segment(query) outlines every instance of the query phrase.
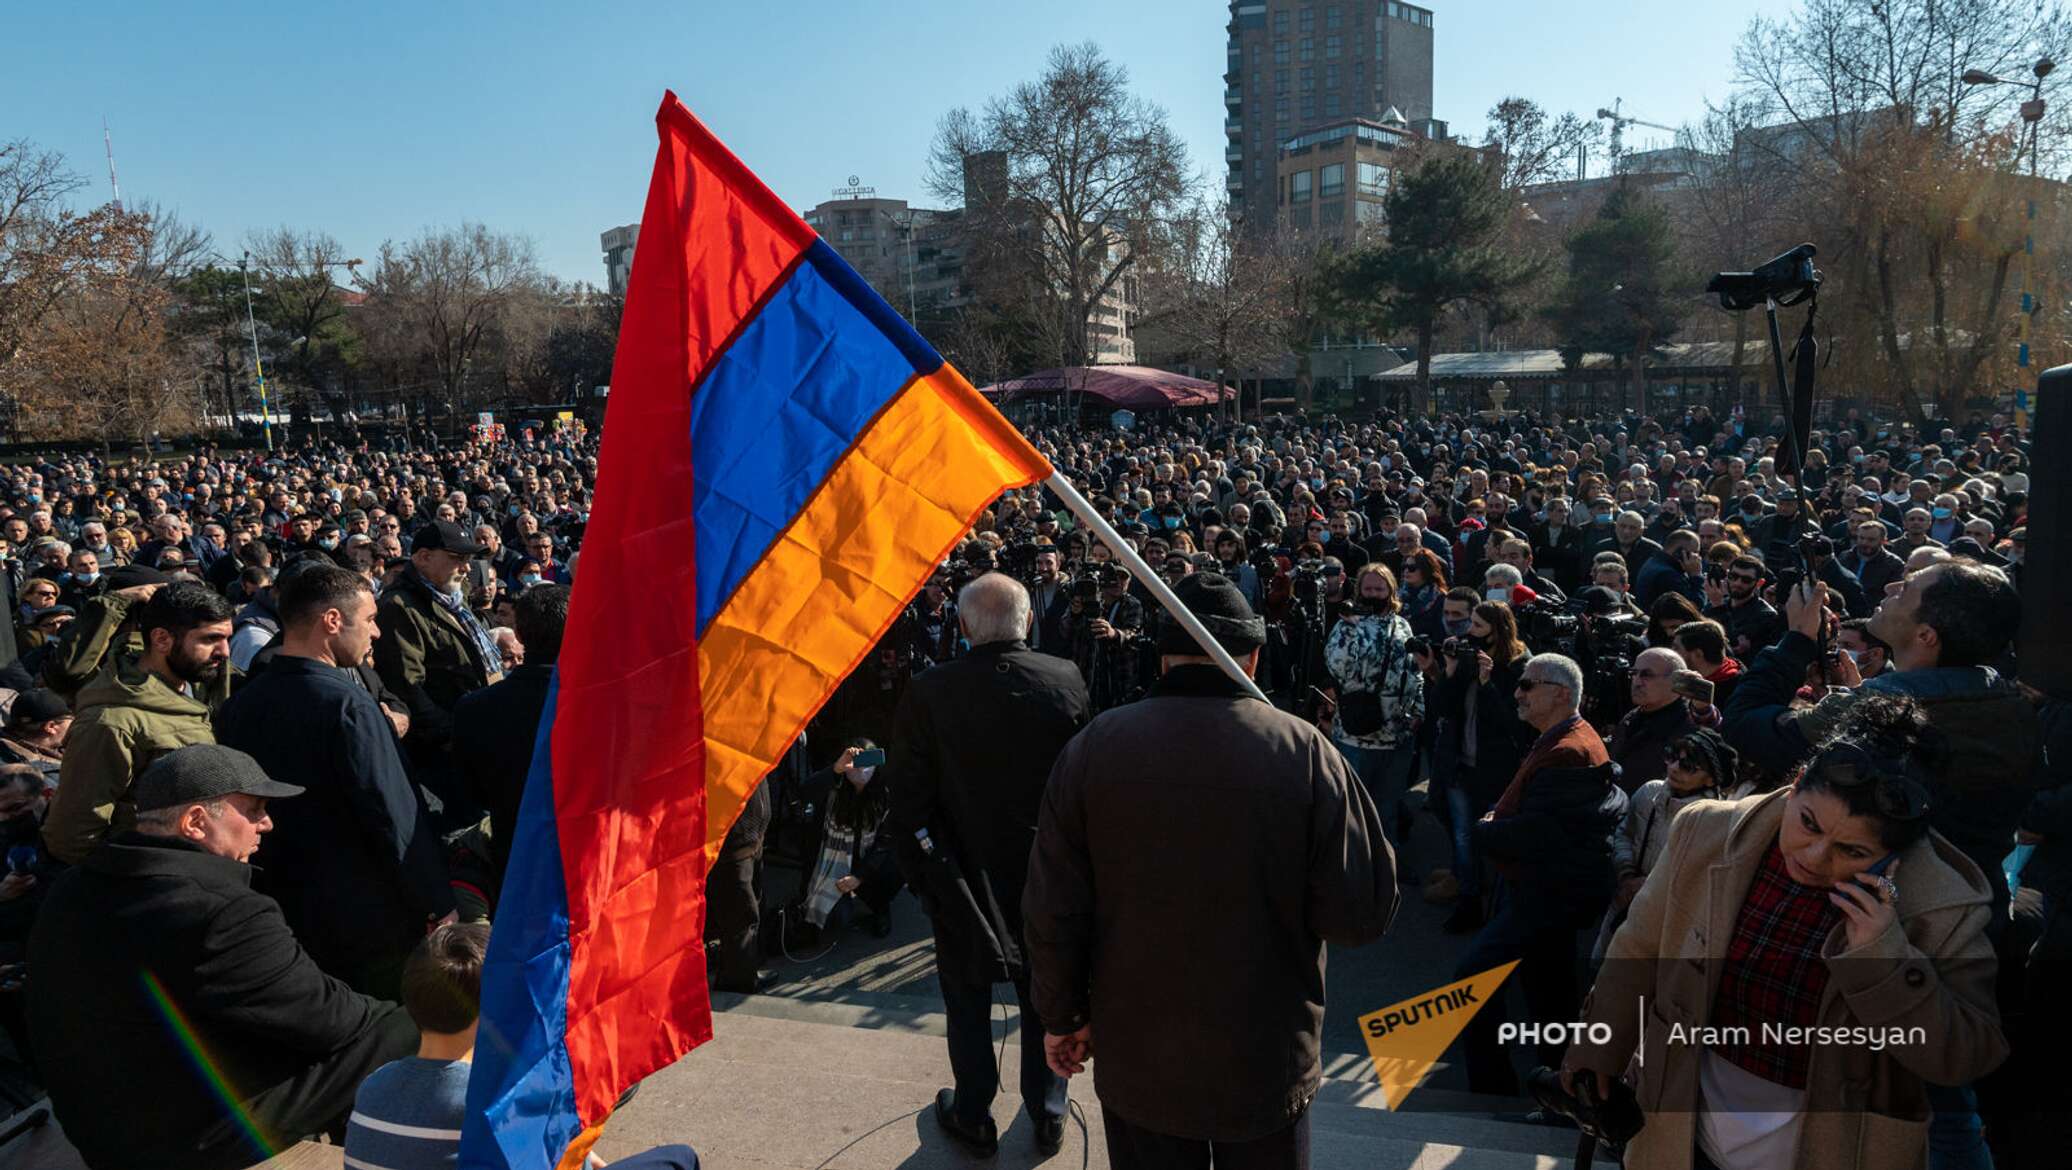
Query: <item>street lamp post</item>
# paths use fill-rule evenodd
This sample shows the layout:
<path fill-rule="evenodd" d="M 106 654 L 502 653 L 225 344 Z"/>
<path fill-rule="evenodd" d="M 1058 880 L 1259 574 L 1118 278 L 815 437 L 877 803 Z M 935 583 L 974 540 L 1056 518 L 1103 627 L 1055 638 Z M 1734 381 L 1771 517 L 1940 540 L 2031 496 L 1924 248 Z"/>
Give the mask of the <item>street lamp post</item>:
<path fill-rule="evenodd" d="M 2028 128 L 2031 182 L 2024 201 L 2026 223 L 2020 289 L 2020 316 L 2018 320 L 2017 366 L 2025 371 L 2030 365 L 2029 335 L 2031 319 L 2041 303 L 2030 287 L 2031 274 L 2034 270 L 2034 222 L 2037 202 L 2034 181 L 2038 175 L 2040 150 L 2040 123 L 2045 111 L 2045 103 L 2041 95 L 2042 82 L 2054 69 L 2054 62 L 2046 57 L 2038 60 L 2030 69 L 2034 80 L 2004 79 L 1978 69 L 1966 70 L 1961 79 L 1967 85 L 2011 84 L 2029 86 L 2032 97 L 2020 105 L 2019 111 Z"/>
<path fill-rule="evenodd" d="M 270 407 L 258 341 L 249 273 L 249 252 L 241 256 L 240 263 L 248 314 L 248 321 L 254 358 L 256 379 L 262 415 L 262 425 L 266 448 L 270 454 L 274 448 Z"/>
<path fill-rule="evenodd" d="M 274 448 L 269 400 L 258 342 L 251 284 L 249 279 L 250 257 L 248 251 L 241 254 L 240 270 L 243 281 L 255 368 L 255 373 L 262 414 L 262 424 L 267 452 L 272 452 Z M 318 263 L 316 267 L 327 271 L 332 267 L 356 268 L 363 260 L 356 258 L 350 260 Z M 234 420 L 235 411 L 233 403 L 232 415 Z"/>

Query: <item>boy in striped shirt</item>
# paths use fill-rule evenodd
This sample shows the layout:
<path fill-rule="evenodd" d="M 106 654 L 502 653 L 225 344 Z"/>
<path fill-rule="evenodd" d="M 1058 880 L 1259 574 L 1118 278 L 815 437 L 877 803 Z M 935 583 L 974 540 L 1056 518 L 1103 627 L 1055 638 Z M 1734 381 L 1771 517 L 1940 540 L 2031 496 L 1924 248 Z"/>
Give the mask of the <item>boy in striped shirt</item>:
<path fill-rule="evenodd" d="M 402 973 L 402 1002 L 421 1033 L 418 1054 L 388 1063 L 369 1075 L 359 1089 L 345 1136 L 344 1161 L 349 1170 L 443 1170 L 456 1165 L 469 1075 L 478 1022 L 481 972 L 491 928 L 485 923 L 448 923 L 433 930 L 411 955 Z M 698 1170 L 698 1156 L 686 1145 L 657 1147 L 607 1166 L 593 1152 L 585 1163 L 594 1170 Z"/>

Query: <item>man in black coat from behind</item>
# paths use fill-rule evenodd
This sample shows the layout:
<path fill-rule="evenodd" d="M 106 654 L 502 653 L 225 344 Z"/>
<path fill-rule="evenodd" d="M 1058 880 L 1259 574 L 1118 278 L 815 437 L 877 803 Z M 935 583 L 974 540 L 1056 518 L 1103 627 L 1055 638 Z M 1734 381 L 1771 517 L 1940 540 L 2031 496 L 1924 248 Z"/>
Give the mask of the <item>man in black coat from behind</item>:
<path fill-rule="evenodd" d="M 537 736 L 569 612 L 570 586 L 541 584 L 525 591 L 515 603 L 514 630 L 525 652 L 522 664 L 495 684 L 461 697 L 453 715 L 453 759 L 473 800 L 487 811 L 490 824 L 490 852 L 499 886 L 508 860 L 515 823 L 533 760 Z"/>
<path fill-rule="evenodd" d="M 418 790 L 405 767 L 395 731 L 379 705 L 352 673 L 379 634 L 372 586 L 353 571 L 319 563 L 288 578 L 276 601 L 283 627 L 273 663 L 220 708 L 214 722 L 218 742 L 250 754 L 269 774 L 296 777 L 309 789 L 304 799 L 282 809 L 260 858 L 260 887 L 279 902 L 284 917 L 322 968 L 363 993 L 398 999 L 403 963 L 431 925 L 455 914 L 442 843 Z"/>
<path fill-rule="evenodd" d="M 1381 937 L 1397 908 L 1396 864 L 1378 813 L 1343 753 L 1315 725 L 1254 698 L 1180 628 L 1164 620 L 1157 644 L 1164 672 L 1149 698 L 1102 714 L 1067 745 L 1048 783 L 1024 900 L 1035 998 L 1049 1031 L 1043 1043 L 1053 1070 L 1074 1075 L 1092 1060 L 1111 1167 L 1308 1167 L 1310 1105 L 1320 1085 L 1326 947 L 1357 946 Z M 1231 581 L 1206 571 L 1182 578 L 1174 592 L 1246 673 L 1256 672 L 1267 631 Z"/>
<path fill-rule="evenodd" d="M 253 890 L 249 860 L 271 825 L 268 806 L 303 790 L 271 780 L 249 756 L 217 744 L 183 747 L 156 760 L 133 786 L 138 825 L 104 843 L 53 884 L 31 937 L 28 1015 L 32 1046 L 59 1121 L 92 1170 L 229 1170 L 268 1158 L 259 1137 L 283 1144 L 320 1132 L 340 1140 L 360 1082 L 377 1067 L 415 1052 L 419 1034 L 402 1007 L 363 996 L 323 973 L 302 949 L 273 900 Z M 197 1068 L 183 1030 L 210 1062 Z M 232 1103 L 219 1094 L 225 1084 L 238 1096 Z"/>
<path fill-rule="evenodd" d="M 886 768 L 893 802 L 886 830 L 894 840 L 902 871 L 932 919 L 955 1087 L 939 1092 L 935 1110 L 940 1125 L 969 1148 L 984 1155 L 998 1146 L 990 1108 L 999 1083 L 990 1030 L 993 983 L 1012 982 L 1021 1011 L 1021 1091 L 1041 1152 L 1055 1154 L 1062 1140 L 1067 1083 L 1045 1064 L 1044 1024 L 1031 999 L 1022 928 L 1023 889 L 1046 784 L 1059 752 L 1091 715 L 1087 688 L 1073 663 L 1028 649 L 1025 640 L 1032 618 L 1028 592 L 1012 578 L 990 572 L 967 585 L 958 598 L 959 623 L 972 648 L 965 656 L 915 676 L 900 705 Z"/>

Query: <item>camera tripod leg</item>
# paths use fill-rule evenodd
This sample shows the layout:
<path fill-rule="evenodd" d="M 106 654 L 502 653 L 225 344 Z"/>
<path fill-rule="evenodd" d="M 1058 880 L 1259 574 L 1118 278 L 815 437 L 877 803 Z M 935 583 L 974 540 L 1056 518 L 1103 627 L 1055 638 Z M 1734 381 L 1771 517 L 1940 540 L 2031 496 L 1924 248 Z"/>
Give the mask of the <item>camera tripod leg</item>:
<path fill-rule="evenodd" d="M 1787 423 L 1784 440 L 1792 469 L 1792 479 L 1795 485 L 1799 479 L 1803 455 L 1799 448 L 1795 428 L 1789 423 L 1797 416 L 1791 388 L 1787 375 L 1775 298 L 1770 298 L 1765 301 L 1768 330 L 1772 348 L 1773 363 L 1781 405 Z"/>

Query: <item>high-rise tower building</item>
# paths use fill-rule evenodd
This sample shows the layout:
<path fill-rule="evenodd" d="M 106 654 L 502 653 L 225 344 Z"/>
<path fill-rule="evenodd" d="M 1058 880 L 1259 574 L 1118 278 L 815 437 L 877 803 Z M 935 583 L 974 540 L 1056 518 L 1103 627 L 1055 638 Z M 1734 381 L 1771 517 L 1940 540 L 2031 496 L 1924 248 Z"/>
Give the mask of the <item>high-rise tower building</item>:
<path fill-rule="evenodd" d="M 1434 12 L 1424 7 L 1384 0 L 1232 0 L 1230 12 L 1225 80 L 1227 186 L 1233 207 L 1247 224 L 1270 225 L 1280 204 L 1276 163 L 1283 145 L 1309 132 L 1358 120 L 1405 127 L 1421 137 L 1444 138 L 1447 128 L 1433 119 Z"/>

